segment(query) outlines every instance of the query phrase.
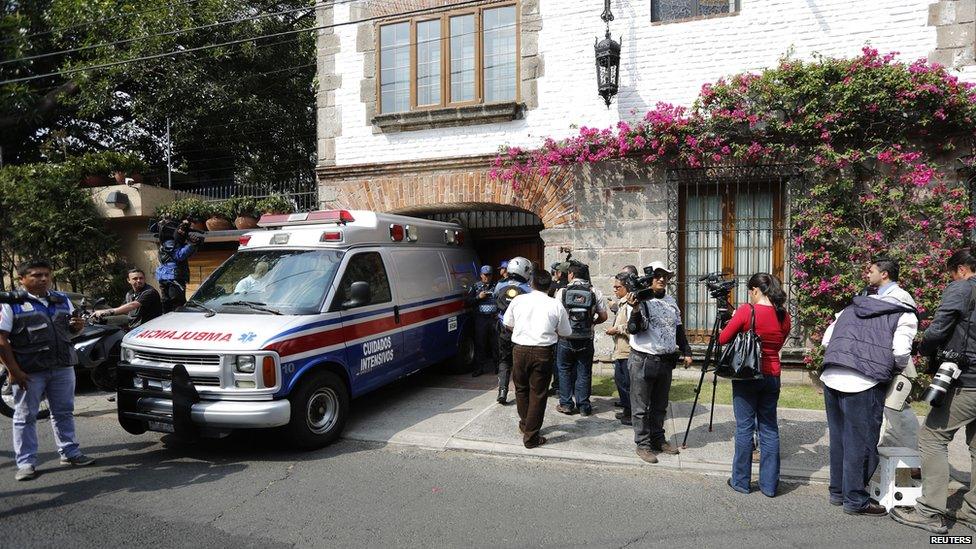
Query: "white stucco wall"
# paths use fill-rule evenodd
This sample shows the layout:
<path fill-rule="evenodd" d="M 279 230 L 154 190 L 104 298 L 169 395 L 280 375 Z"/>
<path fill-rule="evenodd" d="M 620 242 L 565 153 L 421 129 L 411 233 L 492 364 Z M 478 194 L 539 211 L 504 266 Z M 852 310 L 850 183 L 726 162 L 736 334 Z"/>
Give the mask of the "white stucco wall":
<path fill-rule="evenodd" d="M 540 0 L 542 25 L 538 48 L 544 58 L 544 75 L 538 81 L 538 108 L 528 111 L 524 119 L 512 122 L 387 134 L 373 132 L 360 96 L 364 54 L 356 52 L 356 24 L 337 27 L 342 49 L 336 57 L 336 68 L 342 79 L 335 100 L 342 123 L 341 135 L 336 138 L 336 165 L 346 165 L 428 159 L 492 153 L 501 145 L 536 146 L 547 136 L 562 137 L 576 133 L 572 125 L 603 127 L 636 118 L 659 101 L 690 105 L 703 83 L 743 71 L 757 71 L 774 65 L 787 51 L 797 58 L 809 58 L 816 53 L 831 56 L 856 56 L 866 43 L 882 52 L 899 51 L 905 61 L 925 57 L 936 48 L 936 29 L 928 25 L 928 0 L 742 0 L 739 15 L 668 24 L 650 24 L 650 0 L 615 0 L 612 5 L 616 19 L 610 26 L 615 38 L 622 36 L 621 92 L 609 111 L 596 93 L 593 59 L 593 39 L 603 34 L 602 3 L 573 0 Z M 335 23 L 350 21 L 349 4 L 335 5 Z M 976 77 L 970 69 L 962 77 Z"/>

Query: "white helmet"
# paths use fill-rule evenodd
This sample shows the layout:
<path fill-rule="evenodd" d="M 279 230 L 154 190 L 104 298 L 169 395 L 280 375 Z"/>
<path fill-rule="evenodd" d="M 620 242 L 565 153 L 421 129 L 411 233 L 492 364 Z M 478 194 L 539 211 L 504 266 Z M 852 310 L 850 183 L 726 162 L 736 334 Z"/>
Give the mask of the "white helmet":
<path fill-rule="evenodd" d="M 507 272 L 508 270 L 509 275 L 517 275 L 522 278 L 527 282 L 531 279 L 533 270 L 532 262 L 522 256 L 518 256 L 511 259 L 508 263 Z"/>

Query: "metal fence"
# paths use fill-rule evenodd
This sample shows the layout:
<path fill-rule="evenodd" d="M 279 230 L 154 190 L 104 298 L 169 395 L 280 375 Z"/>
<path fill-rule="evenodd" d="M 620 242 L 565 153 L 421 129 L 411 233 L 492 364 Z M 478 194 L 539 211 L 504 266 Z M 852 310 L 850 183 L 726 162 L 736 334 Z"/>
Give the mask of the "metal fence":
<path fill-rule="evenodd" d="M 309 211 L 318 209 L 319 204 L 317 184 L 313 181 L 291 181 L 275 183 L 210 185 L 212 186 L 185 187 L 176 191 L 176 199 L 194 196 L 209 201 L 220 201 L 239 196 L 249 196 L 260 199 L 276 195 L 280 195 L 291 201 L 296 212 Z"/>
<path fill-rule="evenodd" d="M 782 281 L 788 296 L 788 308 L 795 317 L 796 301 L 793 291 L 790 244 L 789 204 L 794 178 L 792 166 L 735 166 L 694 170 L 671 170 L 668 180 L 669 229 L 668 233 L 669 261 L 678 274 L 673 285 L 684 315 L 684 322 L 692 343 L 706 343 L 717 314 L 717 300 L 709 294 L 705 283 L 697 280 L 706 274 L 720 272 L 737 282 L 731 296 L 733 306 L 747 302 L 747 282 L 752 275 L 759 272 L 771 273 Z M 795 343 L 799 337 L 797 329 L 791 335 Z"/>

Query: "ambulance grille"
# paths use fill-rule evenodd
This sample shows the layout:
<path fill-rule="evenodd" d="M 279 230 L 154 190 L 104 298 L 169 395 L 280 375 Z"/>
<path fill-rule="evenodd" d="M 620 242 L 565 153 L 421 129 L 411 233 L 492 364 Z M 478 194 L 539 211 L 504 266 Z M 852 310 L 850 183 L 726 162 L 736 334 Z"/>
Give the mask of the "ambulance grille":
<path fill-rule="evenodd" d="M 190 376 L 190 379 L 193 385 L 198 386 L 209 386 L 220 387 L 220 379 L 216 376 Z M 141 378 L 161 381 L 165 380 L 167 381 L 171 379 L 169 372 L 163 373 L 151 373 L 142 371 L 138 374 Z"/>
<path fill-rule="evenodd" d="M 173 365 L 177 364 L 201 366 L 220 366 L 220 355 L 195 355 L 173 354 L 149 352 L 137 350 L 135 353 L 136 360 L 159 364 Z"/>

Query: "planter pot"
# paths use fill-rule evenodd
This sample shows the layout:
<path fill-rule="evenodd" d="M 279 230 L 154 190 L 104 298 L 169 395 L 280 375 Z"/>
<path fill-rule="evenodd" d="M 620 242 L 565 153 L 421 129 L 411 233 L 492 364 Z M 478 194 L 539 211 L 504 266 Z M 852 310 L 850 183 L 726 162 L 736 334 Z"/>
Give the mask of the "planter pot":
<path fill-rule="evenodd" d="M 206 222 L 206 228 L 210 231 L 230 230 L 234 227 L 229 220 L 223 218 L 217 217 L 210 217 Z"/>
<path fill-rule="evenodd" d="M 235 227 L 240 230 L 253 229 L 258 227 L 258 219 L 254 217 L 250 216 L 238 216 L 234 223 Z"/>
<path fill-rule="evenodd" d="M 203 232 L 207 231 L 207 225 L 204 221 L 198 220 L 191 220 L 191 229 L 196 231 Z"/>
<path fill-rule="evenodd" d="M 81 185 L 85 187 L 93 187 L 106 186 L 110 183 L 107 177 L 99 175 L 87 175 L 82 180 Z"/>
<path fill-rule="evenodd" d="M 143 179 L 142 174 L 137 172 L 129 173 L 117 171 L 112 174 L 114 179 L 117 184 L 125 184 L 125 179 L 127 178 L 131 179 L 131 183 L 142 183 Z"/>

